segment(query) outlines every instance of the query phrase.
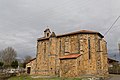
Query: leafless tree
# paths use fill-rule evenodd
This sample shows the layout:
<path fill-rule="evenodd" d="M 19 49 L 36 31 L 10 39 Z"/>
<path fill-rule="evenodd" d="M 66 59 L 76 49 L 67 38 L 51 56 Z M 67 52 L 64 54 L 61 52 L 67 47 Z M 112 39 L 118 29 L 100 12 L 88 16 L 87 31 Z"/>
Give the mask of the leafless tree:
<path fill-rule="evenodd" d="M 32 58 L 31 56 L 27 55 L 26 57 L 25 55 L 24 62 L 25 63 L 29 62 Z"/>
<path fill-rule="evenodd" d="M 17 53 L 12 47 L 9 47 L 5 48 L 5 49 L 1 51 L 2 57 L 2 59 L 5 65 L 11 65 L 12 61 L 14 61 L 17 55 Z"/>
<path fill-rule="evenodd" d="M 3 54 L 2 56 L 2 51 L 0 51 L 0 61 L 2 62 L 3 61 L 2 58 Z"/>

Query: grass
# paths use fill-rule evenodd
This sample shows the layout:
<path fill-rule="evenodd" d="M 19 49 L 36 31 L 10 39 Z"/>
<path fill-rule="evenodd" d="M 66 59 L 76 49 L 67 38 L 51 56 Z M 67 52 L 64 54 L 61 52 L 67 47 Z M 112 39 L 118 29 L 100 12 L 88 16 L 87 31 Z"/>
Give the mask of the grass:
<path fill-rule="evenodd" d="M 79 78 L 58 78 L 60 77 L 52 78 L 32 78 L 29 76 L 22 75 L 20 76 L 11 77 L 11 78 L 7 80 L 82 80 Z"/>

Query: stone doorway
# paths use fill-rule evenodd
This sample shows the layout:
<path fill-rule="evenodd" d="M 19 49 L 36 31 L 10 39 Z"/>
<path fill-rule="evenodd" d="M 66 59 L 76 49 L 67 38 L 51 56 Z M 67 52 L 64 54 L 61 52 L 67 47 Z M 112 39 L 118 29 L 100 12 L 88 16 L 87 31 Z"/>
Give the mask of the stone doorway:
<path fill-rule="evenodd" d="M 27 67 L 27 74 L 30 74 L 31 72 L 31 67 Z"/>

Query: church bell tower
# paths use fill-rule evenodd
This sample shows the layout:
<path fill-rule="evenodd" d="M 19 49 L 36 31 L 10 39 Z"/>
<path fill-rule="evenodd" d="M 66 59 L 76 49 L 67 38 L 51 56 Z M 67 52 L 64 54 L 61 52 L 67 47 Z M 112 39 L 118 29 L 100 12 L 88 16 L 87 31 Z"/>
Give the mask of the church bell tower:
<path fill-rule="evenodd" d="M 51 34 L 51 32 L 49 28 L 47 28 L 44 32 L 44 36 L 45 38 L 49 38 Z"/>

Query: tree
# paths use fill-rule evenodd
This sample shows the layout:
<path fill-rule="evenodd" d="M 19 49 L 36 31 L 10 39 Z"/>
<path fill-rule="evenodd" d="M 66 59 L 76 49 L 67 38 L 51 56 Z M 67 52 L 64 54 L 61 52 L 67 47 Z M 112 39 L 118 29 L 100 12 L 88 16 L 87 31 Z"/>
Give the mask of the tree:
<path fill-rule="evenodd" d="M 26 57 L 25 55 L 24 62 L 25 63 L 29 62 L 32 58 L 31 56 L 27 55 Z"/>
<path fill-rule="evenodd" d="M 11 63 L 11 67 L 16 69 L 18 66 L 18 61 L 16 60 Z"/>
<path fill-rule="evenodd" d="M 22 63 L 22 67 L 25 68 L 26 68 L 26 63 Z"/>
<path fill-rule="evenodd" d="M 31 56 L 27 55 L 26 57 L 25 55 L 24 61 L 22 65 L 24 69 L 26 67 L 26 63 L 30 61 L 32 58 Z"/>
<path fill-rule="evenodd" d="M 2 68 L 4 64 L 3 62 L 0 62 L 0 68 Z"/>
<path fill-rule="evenodd" d="M 2 59 L 3 55 L 1 50 L 0 52 L 0 60 L 2 63 L 3 59 L 3 57 Z"/>
<path fill-rule="evenodd" d="M 5 49 L 1 51 L 2 55 L 2 59 L 4 63 L 4 65 L 10 66 L 13 61 L 15 61 L 16 55 L 17 57 L 17 53 L 12 47 L 9 47 L 5 48 Z"/>

